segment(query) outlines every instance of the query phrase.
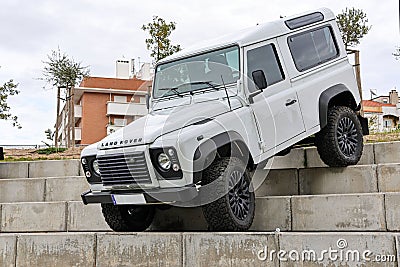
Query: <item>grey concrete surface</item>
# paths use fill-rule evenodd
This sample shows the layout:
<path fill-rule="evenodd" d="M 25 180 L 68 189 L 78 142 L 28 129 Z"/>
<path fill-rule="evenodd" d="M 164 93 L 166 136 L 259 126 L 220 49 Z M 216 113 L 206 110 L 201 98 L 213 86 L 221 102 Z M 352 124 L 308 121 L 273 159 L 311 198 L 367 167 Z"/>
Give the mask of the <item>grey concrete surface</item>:
<path fill-rule="evenodd" d="M 268 162 L 266 166 L 266 169 L 289 169 L 304 168 L 306 163 L 305 158 L 305 152 L 304 148 L 298 148 L 296 149 L 292 149 L 288 155 L 282 156 L 278 156 L 271 158 Z"/>
<path fill-rule="evenodd" d="M 51 160 L 35 161 L 29 162 L 29 178 L 36 177 L 56 177 L 75 176 L 79 176 L 81 167 L 80 166 L 80 161 L 72 159 L 73 160 Z"/>
<path fill-rule="evenodd" d="M 400 193 L 386 193 L 385 196 L 385 209 L 386 213 L 387 229 L 390 231 L 400 231 L 400 210 L 399 206 L 400 202 Z"/>
<path fill-rule="evenodd" d="M 1 226 L 0 230 L 3 232 L 49 232 L 53 231 L 58 232 L 66 231 L 66 202 L 31 202 L 29 203 L 19 203 L 1 204 Z"/>
<path fill-rule="evenodd" d="M 23 234 L 18 237 L 17 249 L 16 266 L 24 267 L 41 266 L 55 266 L 59 267 L 80 266 L 95 266 L 95 255 L 96 251 L 95 234 L 73 234 L 75 233 L 62 234 L 56 233 L 58 234 Z"/>
<path fill-rule="evenodd" d="M 258 170 L 252 178 L 253 186 L 256 190 L 256 196 L 276 196 L 299 195 L 298 173 L 297 169 L 281 169 L 279 170 Z"/>
<path fill-rule="evenodd" d="M 376 172 L 376 165 L 357 165 L 355 166 L 351 166 L 344 168 L 318 168 L 300 169 L 299 172 L 300 194 L 304 195 L 309 194 L 334 194 L 357 193 L 369 193 L 378 192 Z"/>
<path fill-rule="evenodd" d="M 391 142 L 375 143 L 374 146 L 374 152 L 375 162 L 376 164 L 387 163 L 400 163 L 400 143 L 399 141 L 397 142 Z"/>
<path fill-rule="evenodd" d="M 38 179 L 25 178 L 21 179 L 0 179 L 0 203 L 13 202 L 36 202 L 43 201 L 44 199 L 45 183 L 45 179 Z"/>
<path fill-rule="evenodd" d="M 332 233 L 326 232 L 311 233 L 261 232 L 220 233 L 215 232 L 169 233 L 52 233 L 4 234 L 0 236 L 0 266 L 141 266 L 250 266 L 304 266 L 308 267 L 323 266 L 396 266 L 399 252 L 399 234 L 392 233 L 364 232 L 357 233 L 341 232 Z M 386 263 L 381 263 L 377 261 L 377 256 L 386 256 Z"/>
<path fill-rule="evenodd" d="M 46 186 L 45 201 L 72 201 L 77 200 L 75 201 L 81 200 L 81 193 L 89 189 L 89 185 L 86 180 L 85 176 L 77 176 L 75 177 L 70 177 L 48 178 L 46 180 Z"/>
<path fill-rule="evenodd" d="M 278 262 L 262 261 L 258 259 L 258 255 L 259 250 L 263 250 L 266 246 L 270 249 L 278 250 L 279 246 L 278 237 L 267 233 L 242 233 L 238 234 L 232 233 L 186 233 L 183 235 L 184 241 L 184 266 L 277 266 Z"/>
<path fill-rule="evenodd" d="M 290 231 L 292 222 L 291 215 L 291 208 L 290 197 L 280 197 L 260 197 L 256 199 L 256 207 L 254 220 L 252 226 L 250 230 L 257 231 L 274 231 L 278 228 L 283 231 Z"/>
<path fill-rule="evenodd" d="M 282 257 L 288 261 L 281 261 L 280 267 L 293 266 L 315 267 L 324 266 L 364 266 L 368 267 L 389 266 L 397 266 L 397 259 L 393 262 L 385 262 L 383 263 L 377 262 L 375 256 L 380 255 L 394 255 L 396 258 L 396 247 L 394 235 L 387 234 L 373 233 L 317 233 L 313 234 L 307 233 L 282 233 L 279 238 L 280 242 L 280 249 L 287 253 Z M 316 259 L 312 260 L 302 260 L 303 258 L 308 259 Z M 329 257 L 329 251 L 333 252 Z M 368 249 L 371 253 L 366 252 Z M 325 254 L 322 250 L 326 250 Z M 366 255 L 365 260 L 363 255 Z"/>
<path fill-rule="evenodd" d="M 96 266 L 100 267 L 119 266 L 182 266 L 183 257 L 182 240 L 182 235 L 179 233 L 150 233 L 122 234 L 110 233 L 108 234 L 97 234 L 97 244 Z"/>
<path fill-rule="evenodd" d="M 104 218 L 102 212 L 100 204 L 85 205 L 80 201 L 72 201 L 68 203 L 68 210 L 67 227 L 68 231 L 111 231 Z"/>
<path fill-rule="evenodd" d="M 400 192 L 400 163 L 396 163 L 398 164 L 382 164 L 378 165 L 377 169 L 378 183 L 379 190 L 382 192 Z"/>
<path fill-rule="evenodd" d="M 28 162 L 0 162 L 0 179 L 19 178 L 27 178 L 28 176 Z"/>
<path fill-rule="evenodd" d="M 5 267 L 14 267 L 15 265 L 16 249 L 16 236 L 14 235 L 7 234 L 4 234 L 0 235 L 0 266 Z"/>
<path fill-rule="evenodd" d="M 332 195 L 310 196 L 292 196 L 292 209 L 293 231 L 386 231 L 386 225 L 384 207 L 384 195 L 380 193 L 373 194 Z"/>

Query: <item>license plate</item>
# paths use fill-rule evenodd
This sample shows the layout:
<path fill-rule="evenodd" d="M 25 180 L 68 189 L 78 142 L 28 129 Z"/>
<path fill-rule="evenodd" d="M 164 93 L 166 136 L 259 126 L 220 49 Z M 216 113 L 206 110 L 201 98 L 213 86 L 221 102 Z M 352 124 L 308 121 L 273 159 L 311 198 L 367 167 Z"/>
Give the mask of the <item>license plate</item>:
<path fill-rule="evenodd" d="M 133 194 L 131 195 L 111 195 L 114 205 L 119 205 L 138 204 L 146 204 L 146 202 L 145 198 L 143 194 Z"/>

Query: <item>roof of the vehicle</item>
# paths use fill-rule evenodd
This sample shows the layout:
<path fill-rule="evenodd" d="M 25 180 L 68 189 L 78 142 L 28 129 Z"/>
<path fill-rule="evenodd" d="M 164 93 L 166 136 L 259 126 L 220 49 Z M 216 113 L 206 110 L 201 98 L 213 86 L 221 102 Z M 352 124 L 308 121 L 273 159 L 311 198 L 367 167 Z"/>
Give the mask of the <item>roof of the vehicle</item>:
<path fill-rule="evenodd" d="M 255 42 L 272 38 L 291 32 L 291 30 L 286 26 L 285 21 L 313 13 L 318 12 L 322 13 L 324 16 L 323 22 L 331 20 L 335 18 L 333 12 L 327 8 L 321 8 L 319 9 L 292 16 L 283 18 L 275 21 L 265 23 L 222 36 L 215 39 L 203 41 L 165 58 L 158 63 L 166 62 L 196 54 L 209 50 L 213 50 L 231 45 L 245 46 Z"/>

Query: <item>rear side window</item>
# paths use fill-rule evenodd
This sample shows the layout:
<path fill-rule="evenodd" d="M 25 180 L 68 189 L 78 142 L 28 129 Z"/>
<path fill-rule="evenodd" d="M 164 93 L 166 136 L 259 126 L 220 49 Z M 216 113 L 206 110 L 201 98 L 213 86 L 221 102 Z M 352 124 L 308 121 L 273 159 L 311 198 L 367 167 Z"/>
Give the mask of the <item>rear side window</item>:
<path fill-rule="evenodd" d="M 288 44 L 294 61 L 297 69 L 300 71 L 304 71 L 328 61 L 338 56 L 339 52 L 330 27 L 324 27 L 292 36 L 288 38 Z"/>
<path fill-rule="evenodd" d="M 267 85 L 269 86 L 278 82 L 284 80 L 284 76 L 281 65 L 278 58 L 276 50 L 273 44 L 270 44 L 263 46 L 247 51 L 247 69 L 248 71 L 247 76 L 252 80 L 252 72 L 256 70 L 263 70 L 267 81 Z M 256 91 L 256 87 L 255 87 L 254 83 L 249 83 L 249 91 L 252 92 Z"/>

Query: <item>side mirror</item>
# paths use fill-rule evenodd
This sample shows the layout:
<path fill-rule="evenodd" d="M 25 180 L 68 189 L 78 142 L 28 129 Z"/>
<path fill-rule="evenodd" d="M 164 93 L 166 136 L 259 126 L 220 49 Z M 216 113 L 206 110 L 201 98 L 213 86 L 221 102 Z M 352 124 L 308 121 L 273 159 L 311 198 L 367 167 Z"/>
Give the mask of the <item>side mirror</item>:
<path fill-rule="evenodd" d="M 262 90 L 266 88 L 267 88 L 267 81 L 264 73 L 263 70 L 256 70 L 252 72 L 252 77 L 254 82 L 258 89 Z"/>
<path fill-rule="evenodd" d="M 265 75 L 263 71 L 264 70 L 256 70 L 252 72 L 252 77 L 255 84 L 258 90 L 254 92 L 252 92 L 249 96 L 249 100 L 250 104 L 253 104 L 254 102 L 253 98 L 257 95 L 263 92 L 263 89 L 267 88 L 267 83 Z"/>
<path fill-rule="evenodd" d="M 145 96 L 146 105 L 148 112 L 150 108 L 150 95 L 147 93 Z"/>

